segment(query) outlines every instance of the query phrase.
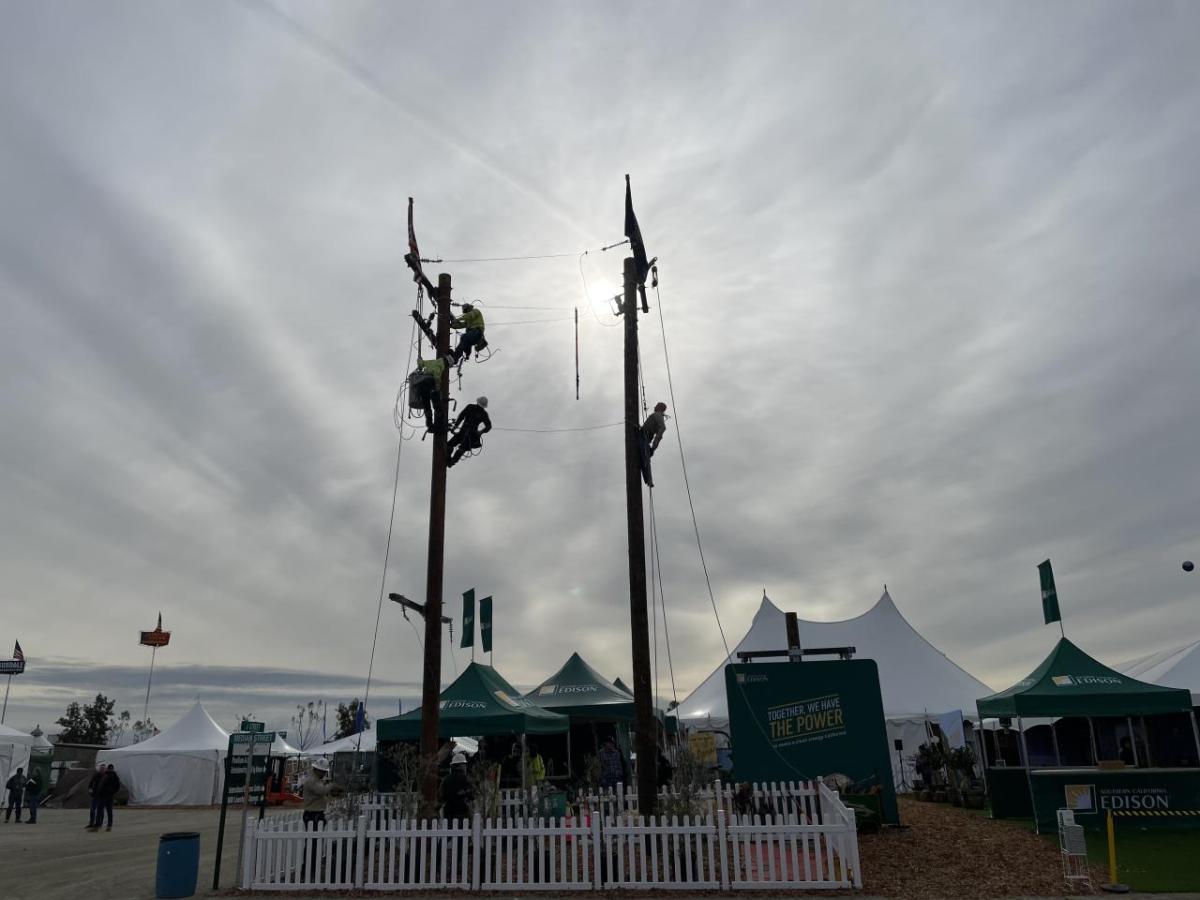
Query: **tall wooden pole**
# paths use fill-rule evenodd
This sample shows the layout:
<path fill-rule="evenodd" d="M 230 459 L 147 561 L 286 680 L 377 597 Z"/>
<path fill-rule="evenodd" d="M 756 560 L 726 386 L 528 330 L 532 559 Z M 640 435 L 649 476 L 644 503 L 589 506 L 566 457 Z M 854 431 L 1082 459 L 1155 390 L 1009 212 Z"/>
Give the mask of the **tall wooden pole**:
<path fill-rule="evenodd" d="M 425 625 L 420 754 L 424 771 L 423 786 L 424 813 L 428 816 L 435 814 L 438 801 L 438 775 L 435 761 L 439 743 L 439 698 L 440 694 L 442 605 L 447 467 L 447 427 L 450 371 L 447 365 L 434 400 L 434 419 L 426 598 L 424 618 Z M 450 325 L 451 276 L 444 273 L 439 276 L 436 303 L 437 308 L 436 353 L 440 359 L 449 354 Z"/>
<path fill-rule="evenodd" d="M 657 791 L 657 740 L 652 691 L 647 602 L 645 543 L 639 443 L 640 419 L 638 405 L 638 375 L 637 284 L 635 260 L 631 257 L 624 260 L 624 370 L 626 437 L 626 484 L 633 683 L 634 690 L 639 813 L 645 817 L 655 814 Z"/>

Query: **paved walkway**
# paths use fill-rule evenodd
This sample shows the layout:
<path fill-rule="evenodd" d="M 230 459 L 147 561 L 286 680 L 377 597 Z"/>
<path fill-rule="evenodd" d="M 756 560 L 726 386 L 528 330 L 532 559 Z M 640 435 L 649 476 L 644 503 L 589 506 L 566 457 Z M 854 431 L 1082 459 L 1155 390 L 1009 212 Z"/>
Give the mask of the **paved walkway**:
<path fill-rule="evenodd" d="M 159 835 L 169 832 L 186 831 L 200 832 L 201 856 L 197 895 L 211 894 L 219 816 L 217 809 L 129 809 L 117 807 L 112 831 L 89 832 L 84 829 L 89 811 L 82 809 L 40 809 L 37 825 L 0 822 L 0 895 L 7 900 L 147 900 L 154 897 Z M 240 815 L 231 810 L 226 825 L 221 884 L 224 889 L 234 886 Z"/>

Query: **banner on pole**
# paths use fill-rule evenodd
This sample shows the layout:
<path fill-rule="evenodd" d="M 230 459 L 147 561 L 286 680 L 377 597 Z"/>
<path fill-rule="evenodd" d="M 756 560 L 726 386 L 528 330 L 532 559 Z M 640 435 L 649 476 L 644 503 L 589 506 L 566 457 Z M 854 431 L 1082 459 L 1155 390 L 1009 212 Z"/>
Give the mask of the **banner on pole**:
<path fill-rule="evenodd" d="M 474 647 L 475 618 L 475 589 L 471 588 L 463 593 L 462 623 L 460 648 Z"/>
<path fill-rule="evenodd" d="M 161 613 L 159 613 L 156 628 L 152 631 L 141 631 L 139 643 L 146 646 L 150 646 L 154 648 L 164 647 L 168 645 L 171 636 L 171 632 L 163 630 Z"/>
<path fill-rule="evenodd" d="M 1054 622 L 1060 622 L 1061 618 L 1052 568 L 1050 560 L 1048 559 L 1038 565 L 1044 620 L 1044 624 L 1050 624 Z"/>
<path fill-rule="evenodd" d="M 480 629 L 481 647 L 484 652 L 492 652 L 492 639 L 493 609 L 492 596 L 480 599 L 479 609 L 480 617 Z"/>
<path fill-rule="evenodd" d="M 14 642 L 13 658 L 10 660 L 0 660 L 0 675 L 9 675 L 9 676 L 21 674 L 25 671 L 25 658 L 18 640 Z"/>

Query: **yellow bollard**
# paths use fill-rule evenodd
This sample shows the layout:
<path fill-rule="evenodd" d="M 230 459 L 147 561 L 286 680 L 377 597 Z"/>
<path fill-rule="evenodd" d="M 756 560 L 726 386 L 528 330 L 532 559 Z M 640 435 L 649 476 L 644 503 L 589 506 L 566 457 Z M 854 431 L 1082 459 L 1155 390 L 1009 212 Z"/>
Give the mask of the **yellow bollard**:
<path fill-rule="evenodd" d="M 1107 832 L 1109 875 L 1109 883 L 1102 886 L 1102 890 L 1112 893 L 1128 893 L 1131 888 L 1118 882 L 1114 821 L 1112 810 L 1107 810 Z"/>

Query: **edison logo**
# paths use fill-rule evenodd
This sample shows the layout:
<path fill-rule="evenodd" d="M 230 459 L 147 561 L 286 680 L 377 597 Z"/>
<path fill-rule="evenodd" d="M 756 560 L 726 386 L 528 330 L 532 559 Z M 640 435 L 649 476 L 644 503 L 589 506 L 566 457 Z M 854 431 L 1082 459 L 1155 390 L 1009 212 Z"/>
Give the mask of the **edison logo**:
<path fill-rule="evenodd" d="M 1067 809 L 1077 812 L 1090 813 L 1097 811 L 1095 788 L 1093 785 L 1064 785 L 1064 792 L 1065 805 Z"/>

